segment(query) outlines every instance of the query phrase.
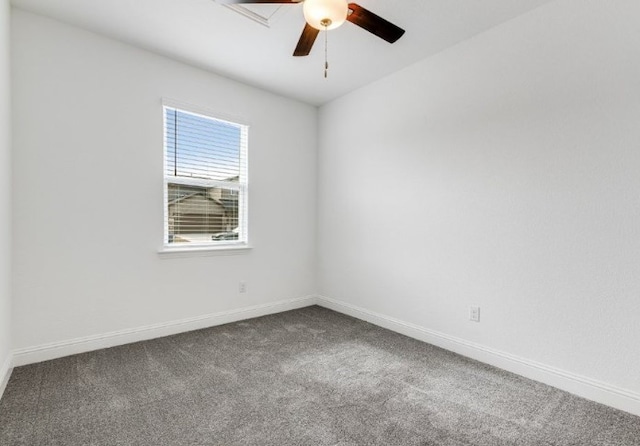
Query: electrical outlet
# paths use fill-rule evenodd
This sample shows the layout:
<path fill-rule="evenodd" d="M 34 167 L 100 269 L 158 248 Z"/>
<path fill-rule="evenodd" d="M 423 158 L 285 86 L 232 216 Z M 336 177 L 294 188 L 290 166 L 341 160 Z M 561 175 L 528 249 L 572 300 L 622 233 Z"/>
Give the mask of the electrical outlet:
<path fill-rule="evenodd" d="M 472 321 L 476 322 L 480 322 L 480 307 L 478 306 L 471 306 L 469 310 L 469 320 Z"/>
<path fill-rule="evenodd" d="M 242 281 L 240 282 L 239 283 L 239 288 L 238 286 L 239 293 L 246 293 L 247 291 L 247 286 L 246 282 Z"/>

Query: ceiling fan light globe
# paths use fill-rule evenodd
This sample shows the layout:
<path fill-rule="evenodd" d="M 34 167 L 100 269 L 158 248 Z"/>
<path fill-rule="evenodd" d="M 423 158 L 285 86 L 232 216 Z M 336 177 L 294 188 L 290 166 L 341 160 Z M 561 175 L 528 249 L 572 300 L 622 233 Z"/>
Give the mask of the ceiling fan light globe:
<path fill-rule="evenodd" d="M 345 22 L 348 14 L 348 5 L 347 0 L 305 0 L 303 4 L 303 11 L 306 22 L 311 26 L 319 30 L 329 30 L 337 28 Z M 330 24 L 325 27 L 325 23 L 327 23 L 327 18 Z"/>

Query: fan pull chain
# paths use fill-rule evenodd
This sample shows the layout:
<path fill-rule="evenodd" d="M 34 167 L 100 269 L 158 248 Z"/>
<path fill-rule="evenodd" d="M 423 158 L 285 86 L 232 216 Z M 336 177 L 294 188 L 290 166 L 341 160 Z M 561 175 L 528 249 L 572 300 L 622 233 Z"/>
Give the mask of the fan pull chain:
<path fill-rule="evenodd" d="M 328 76 L 328 71 L 329 67 L 328 60 L 328 31 L 327 27 L 329 26 L 325 25 L 325 59 L 324 76 L 325 80 Z"/>

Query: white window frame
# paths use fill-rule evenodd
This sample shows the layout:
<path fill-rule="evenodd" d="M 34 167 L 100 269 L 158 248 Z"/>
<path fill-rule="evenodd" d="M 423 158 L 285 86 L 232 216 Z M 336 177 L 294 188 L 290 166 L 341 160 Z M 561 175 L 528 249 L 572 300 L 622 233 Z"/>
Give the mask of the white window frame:
<path fill-rule="evenodd" d="M 249 245 L 248 228 L 248 160 L 249 126 L 248 122 L 241 118 L 220 114 L 204 108 L 171 100 L 162 99 L 163 163 L 163 243 L 159 253 L 163 257 L 189 257 L 195 255 L 210 255 L 244 253 L 252 247 Z M 176 177 L 167 175 L 167 142 L 166 115 L 167 109 L 174 110 L 240 127 L 241 132 L 239 180 L 237 183 L 196 178 Z M 238 240 L 210 241 L 211 242 L 177 244 L 169 243 L 168 194 L 168 183 L 189 185 L 201 187 L 222 187 L 238 191 Z"/>

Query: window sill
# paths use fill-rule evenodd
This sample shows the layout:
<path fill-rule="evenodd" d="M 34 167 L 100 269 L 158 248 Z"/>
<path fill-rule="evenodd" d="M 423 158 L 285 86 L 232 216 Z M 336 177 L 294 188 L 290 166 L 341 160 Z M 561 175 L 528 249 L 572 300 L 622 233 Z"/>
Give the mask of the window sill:
<path fill-rule="evenodd" d="M 159 250 L 158 254 L 161 259 L 179 258 L 198 257 L 234 255 L 242 255 L 247 254 L 251 251 L 252 247 L 246 244 L 243 243 L 239 244 L 234 244 L 210 246 L 173 247 L 164 247 Z"/>

